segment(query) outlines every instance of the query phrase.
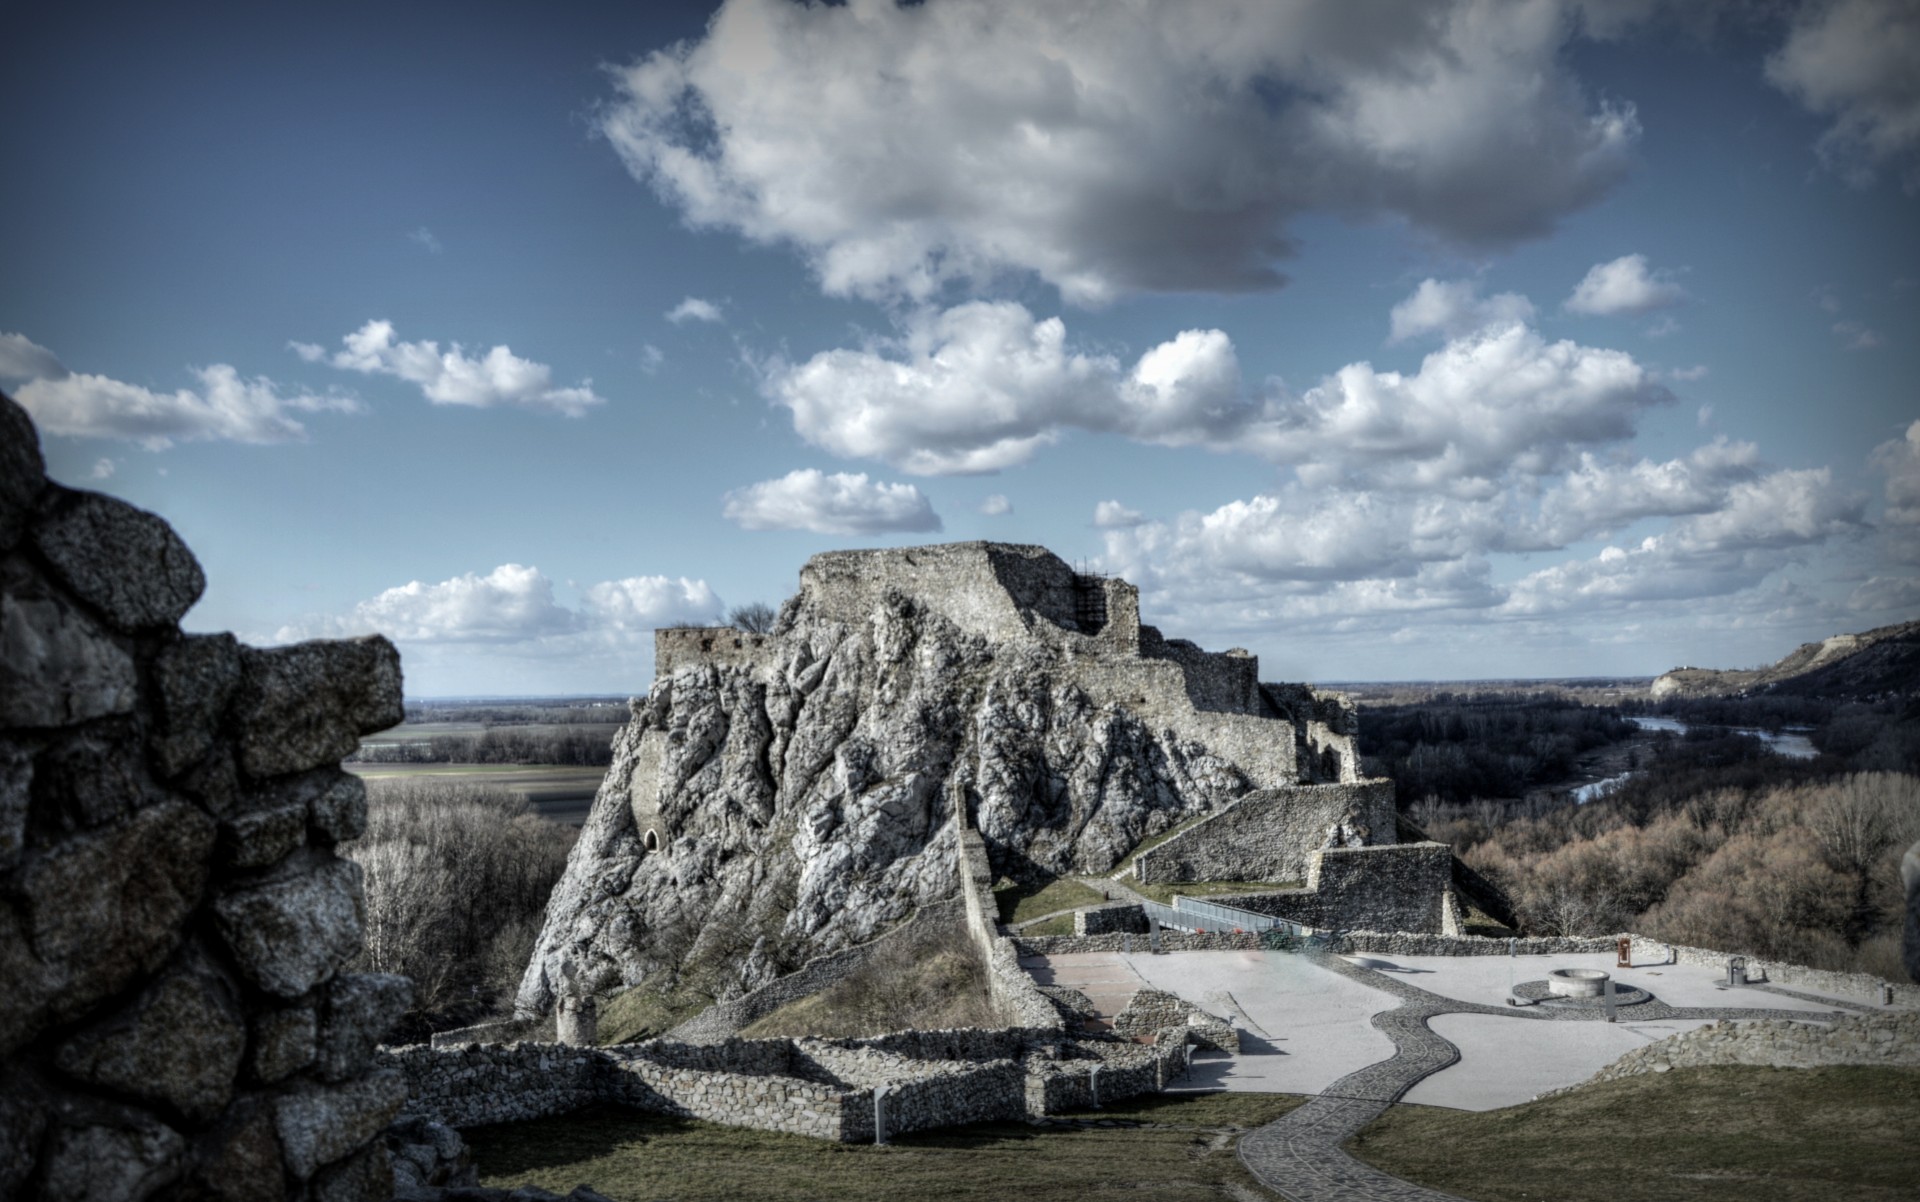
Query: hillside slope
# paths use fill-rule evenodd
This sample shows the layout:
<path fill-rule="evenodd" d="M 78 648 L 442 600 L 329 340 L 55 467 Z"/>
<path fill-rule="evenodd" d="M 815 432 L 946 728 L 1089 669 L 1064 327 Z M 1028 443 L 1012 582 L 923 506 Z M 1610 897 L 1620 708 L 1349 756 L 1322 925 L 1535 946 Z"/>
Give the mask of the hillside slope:
<path fill-rule="evenodd" d="M 1913 691 L 1920 680 L 1920 621 L 1883 627 L 1857 634 L 1843 634 L 1801 646 L 1769 667 L 1745 670 L 1718 670 L 1689 667 L 1677 668 L 1656 679 L 1650 689 L 1655 701 L 1668 697 L 1695 698 L 1771 692 L 1804 696 L 1853 697 Z"/>

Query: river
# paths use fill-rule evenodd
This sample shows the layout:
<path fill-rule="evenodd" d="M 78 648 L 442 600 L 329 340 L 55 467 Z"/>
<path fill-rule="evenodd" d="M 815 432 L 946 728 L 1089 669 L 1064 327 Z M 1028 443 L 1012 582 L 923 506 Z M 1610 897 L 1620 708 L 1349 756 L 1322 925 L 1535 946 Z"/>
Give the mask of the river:
<path fill-rule="evenodd" d="M 1776 754 L 1797 759 L 1813 759 L 1818 754 L 1804 729 L 1775 733 L 1753 728 L 1735 728 L 1735 732 L 1760 739 Z M 1627 772 L 1579 787 L 1570 792 L 1576 804 L 1583 804 L 1606 795 L 1635 773 Z M 1643 730 L 1684 735 L 1689 725 L 1679 720 L 1662 716 L 1629 716 L 1629 720 Z"/>

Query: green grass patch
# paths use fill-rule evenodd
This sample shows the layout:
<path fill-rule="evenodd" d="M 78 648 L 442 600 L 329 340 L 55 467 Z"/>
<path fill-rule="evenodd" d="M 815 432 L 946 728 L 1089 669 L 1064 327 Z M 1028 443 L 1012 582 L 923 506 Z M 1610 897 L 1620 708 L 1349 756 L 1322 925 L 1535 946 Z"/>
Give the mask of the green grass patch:
<path fill-rule="evenodd" d="M 1009 884 L 996 889 L 995 896 L 1001 922 L 1010 924 L 1029 920 L 1059 911 L 1102 904 L 1107 900 L 1101 892 L 1069 878 L 1062 878 L 1041 884 Z"/>
<path fill-rule="evenodd" d="M 1019 929 L 1018 935 L 1036 937 L 1066 935 L 1074 935 L 1074 918 L 1069 913 L 1044 920 Z"/>
<path fill-rule="evenodd" d="M 1914 1132 L 1920 1131 L 1920 1069 L 1865 1067 L 1798 1069 L 1730 1066 L 1679 1070 L 1606 1082 L 1533 1103 L 1482 1113 L 1403 1105 L 1394 1107 L 1347 1144 L 1349 1152 L 1389 1173 L 1478 1202 L 1547 1198 L 1572 1202 L 1823 1202 L 1912 1199 L 1917 1178 Z"/>
<path fill-rule="evenodd" d="M 823 991 L 788 1003 L 745 1028 L 740 1034 L 754 1038 L 774 1036 L 859 1037 L 912 1028 L 935 1029 L 1000 1025 L 991 1000 L 985 964 L 965 930 L 957 925 L 933 930 L 921 929 L 890 936 L 861 967 Z"/>
<path fill-rule="evenodd" d="M 642 985 L 625 991 L 601 1003 L 598 1009 L 597 1042 L 602 1046 L 641 1041 L 659 1035 L 698 1014 L 712 1003 L 705 995 L 675 994 Z"/>
<path fill-rule="evenodd" d="M 486 1186 L 505 1188 L 534 1185 L 562 1193 L 584 1182 L 619 1202 L 666 1199 L 682 1202 L 786 1202 L 815 1199 L 885 1202 L 923 1198 L 1005 1202 L 1008 1198 L 1086 1202 L 1206 1202 L 1265 1195 L 1234 1153 L 1238 1132 L 1271 1120 L 1305 1099 L 1275 1095 L 1219 1093 L 1169 1099 L 1165 1094 L 1124 1102 L 1081 1117 L 1172 1124 L 1171 1129 L 1135 1128 L 1046 1129 L 1013 1122 L 986 1123 L 899 1136 L 887 1146 L 847 1145 L 603 1106 L 535 1122 L 468 1129 L 465 1133 Z"/>
<path fill-rule="evenodd" d="M 1134 883 L 1130 886 L 1135 892 L 1161 903 L 1171 905 L 1176 894 L 1197 898 L 1265 892 L 1302 887 L 1303 882 L 1254 882 L 1211 881 L 1150 884 Z"/>

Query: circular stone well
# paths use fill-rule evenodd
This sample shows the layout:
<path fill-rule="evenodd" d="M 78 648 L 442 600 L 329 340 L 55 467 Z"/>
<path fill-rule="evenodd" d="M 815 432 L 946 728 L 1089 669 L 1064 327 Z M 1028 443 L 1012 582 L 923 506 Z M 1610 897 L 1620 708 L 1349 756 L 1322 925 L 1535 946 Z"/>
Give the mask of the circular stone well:
<path fill-rule="evenodd" d="M 1601 996 L 1605 984 L 1609 979 L 1609 973 L 1596 969 L 1562 968 L 1550 970 L 1547 976 L 1549 990 L 1554 996 L 1574 998 L 1593 998 Z"/>

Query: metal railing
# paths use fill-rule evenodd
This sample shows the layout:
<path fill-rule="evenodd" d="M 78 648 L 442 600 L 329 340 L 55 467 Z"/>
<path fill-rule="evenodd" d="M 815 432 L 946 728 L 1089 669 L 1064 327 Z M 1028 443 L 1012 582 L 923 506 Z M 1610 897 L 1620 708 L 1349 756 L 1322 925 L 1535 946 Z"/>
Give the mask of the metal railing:
<path fill-rule="evenodd" d="M 1172 906 L 1149 901 L 1141 903 L 1146 915 L 1164 927 L 1188 931 L 1227 932 L 1238 930 L 1253 932 L 1278 931 L 1291 937 L 1302 938 L 1312 934 L 1312 929 L 1290 920 L 1199 900 L 1177 894 Z"/>

